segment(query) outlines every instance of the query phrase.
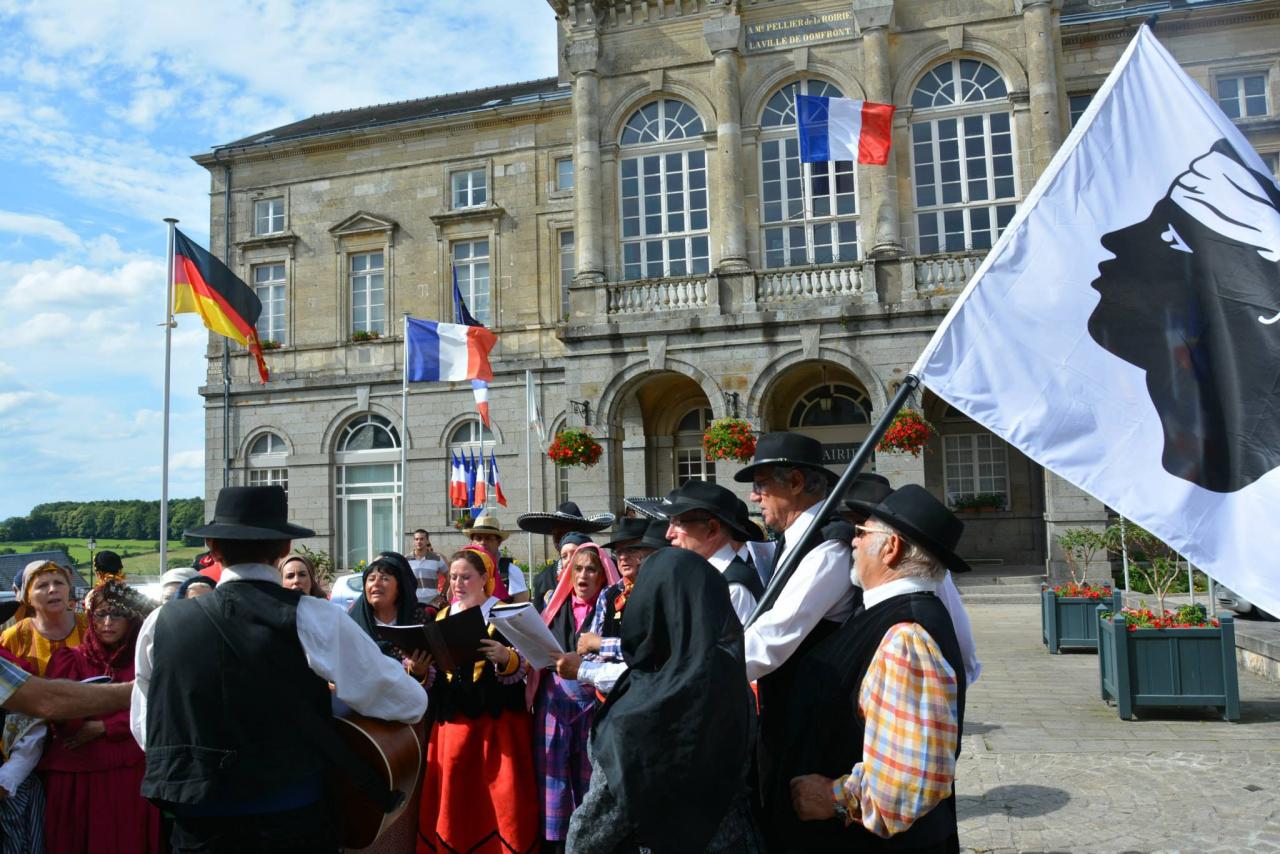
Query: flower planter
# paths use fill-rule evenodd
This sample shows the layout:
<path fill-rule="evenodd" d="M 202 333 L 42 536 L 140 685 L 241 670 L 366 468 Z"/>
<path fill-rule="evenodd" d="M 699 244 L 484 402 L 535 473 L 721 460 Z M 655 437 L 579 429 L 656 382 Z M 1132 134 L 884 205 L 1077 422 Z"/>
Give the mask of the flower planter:
<path fill-rule="evenodd" d="M 1128 630 L 1126 618 L 1115 609 L 1112 617 L 1104 619 L 1103 614 L 1109 610 L 1105 604 L 1097 607 L 1100 690 L 1103 701 L 1114 701 L 1120 719 L 1133 719 L 1135 707 L 1190 708 L 1216 707 L 1222 709 L 1223 720 L 1234 721 L 1239 719 L 1239 699 L 1233 617 L 1224 614 L 1219 616 L 1219 627 L 1176 628 Z"/>
<path fill-rule="evenodd" d="M 1098 635 L 1096 609 L 1100 603 L 1105 605 L 1109 602 L 1112 610 L 1119 611 L 1122 605 L 1121 594 L 1113 590 L 1110 600 L 1084 597 L 1059 597 L 1050 589 L 1042 589 L 1042 639 L 1051 654 L 1059 654 L 1062 646 L 1096 650 L 1098 646 Z"/>

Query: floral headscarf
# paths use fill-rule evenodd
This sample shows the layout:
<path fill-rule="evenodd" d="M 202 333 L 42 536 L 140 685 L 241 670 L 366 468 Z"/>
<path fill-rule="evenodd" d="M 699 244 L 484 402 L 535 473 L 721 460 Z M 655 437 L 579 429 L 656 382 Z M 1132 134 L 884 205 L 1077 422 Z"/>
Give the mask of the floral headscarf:
<path fill-rule="evenodd" d="M 68 597 L 73 593 L 75 584 L 71 569 L 51 561 L 43 560 L 37 560 L 29 563 L 25 566 L 21 575 L 21 588 L 17 591 L 20 606 L 15 616 L 15 621 L 20 621 L 34 613 L 34 608 L 31 604 L 30 597 L 32 587 L 36 578 L 42 575 L 50 573 L 60 573 L 66 581 L 68 586 Z M 70 610 L 71 603 L 69 598 L 67 606 Z"/>
<path fill-rule="evenodd" d="M 97 586 L 89 593 L 86 602 L 90 616 L 89 629 L 80 647 L 81 653 L 94 671 L 117 680 L 117 671 L 127 668 L 133 663 L 136 638 L 147 615 L 156 607 L 155 603 L 135 591 L 123 583 L 113 580 Z M 101 607 L 115 613 L 123 614 L 128 623 L 128 628 L 121 640 L 114 648 L 105 647 L 97 633 L 97 623 L 91 618 L 94 611 Z"/>

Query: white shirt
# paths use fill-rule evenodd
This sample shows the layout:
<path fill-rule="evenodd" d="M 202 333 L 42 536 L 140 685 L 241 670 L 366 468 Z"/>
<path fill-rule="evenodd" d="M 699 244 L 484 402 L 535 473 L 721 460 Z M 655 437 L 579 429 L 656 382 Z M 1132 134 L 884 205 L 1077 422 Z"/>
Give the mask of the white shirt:
<path fill-rule="evenodd" d="M 508 570 L 507 587 L 509 594 L 513 596 L 519 593 L 528 592 L 529 588 L 524 577 L 523 571 L 513 561 L 509 566 Z"/>
<path fill-rule="evenodd" d="M 801 561 L 776 600 L 774 606 L 747 629 L 745 635 L 747 679 L 754 681 L 772 672 L 786 662 L 821 619 L 841 622 L 852 613 L 854 589 L 850 579 L 850 545 L 840 540 L 826 540 L 810 551 Z M 796 547 L 820 508 L 820 502 L 803 512 L 784 532 L 785 548 L 778 564 Z"/>
<path fill-rule="evenodd" d="M 966 675 L 966 684 L 971 685 L 980 677 L 981 664 L 976 655 L 976 648 L 969 617 L 952 579 L 951 573 L 947 570 L 941 583 L 918 578 L 904 578 L 893 581 L 864 592 L 863 605 L 868 609 L 894 596 L 923 591 L 931 592 L 938 596 L 950 616 L 962 656 Z"/>
<path fill-rule="evenodd" d="M 0 785 L 10 796 L 14 795 L 35 768 L 44 751 L 44 742 L 48 729 L 43 723 L 31 727 L 13 743 L 8 758 L 0 768 Z"/>
<path fill-rule="evenodd" d="M 739 619 L 744 625 L 755 609 L 758 602 L 748 587 L 736 582 L 729 582 L 729 595 L 733 608 Z M 731 562 L 738 556 L 731 543 L 726 543 L 714 554 L 707 559 L 710 564 L 723 574 Z"/>
<path fill-rule="evenodd" d="M 325 600 L 303 595 L 298 604 L 296 622 L 299 640 L 309 667 L 317 676 L 335 684 L 335 697 L 362 715 L 412 724 L 422 718 L 427 708 L 427 695 L 418 682 L 406 673 L 401 663 L 383 654 L 374 642 L 351 617 Z M 153 669 L 153 646 L 158 608 L 146 618 L 136 641 L 135 678 L 130 707 L 130 729 L 139 746 L 145 750 L 147 695 Z M 269 581 L 280 584 L 279 571 L 264 564 L 242 564 L 224 568 L 218 586 L 244 581 Z"/>

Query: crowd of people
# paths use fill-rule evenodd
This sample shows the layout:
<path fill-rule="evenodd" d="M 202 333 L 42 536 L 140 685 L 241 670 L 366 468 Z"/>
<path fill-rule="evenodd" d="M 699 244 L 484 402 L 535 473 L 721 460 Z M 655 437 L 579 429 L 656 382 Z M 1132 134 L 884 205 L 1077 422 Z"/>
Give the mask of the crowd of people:
<path fill-rule="evenodd" d="M 348 610 L 327 599 L 315 563 L 291 544 L 315 533 L 289 522 L 285 493 L 276 487 L 230 487 L 219 493 L 213 522 L 189 532 L 209 545 L 198 567 L 166 573 L 167 600 L 159 608 L 125 584 L 118 556 L 98 553 L 97 584 L 81 604 L 73 599 L 73 574 L 55 563 L 32 562 L 20 576 L 16 622 L 0 636 L 0 705 L 5 706 L 0 783 L 1 852 L 315 852 L 340 850 L 344 805 L 333 798 L 335 707 L 413 728 L 423 757 L 412 791 L 364 790 L 394 818 L 368 850 L 380 852 L 623 852 L 958 851 L 954 780 L 967 688 L 980 674 L 969 624 L 949 574 L 969 569 L 955 551 L 964 525 L 919 485 L 895 489 L 880 475 L 859 474 L 838 513 L 818 517 L 836 477 L 822 465 L 820 444 L 796 433 L 760 436 L 754 460 L 738 472 L 766 526 L 753 521 L 749 506 L 723 485 L 690 480 L 659 501 L 630 501 L 623 517 L 584 515 L 575 503 L 518 517 L 518 528 L 551 537 L 559 559 L 541 573 L 527 575 L 502 548 L 509 534 L 491 510 L 471 520 L 467 545 L 445 558 L 434 551 L 427 531 L 415 530 L 409 555 L 384 551 L 363 569 L 363 592 Z M 460 615 L 484 629 L 470 659 L 447 666 L 383 627 L 427 627 Z M 501 633 L 494 607 L 528 602 L 560 650 L 546 668 Z"/>

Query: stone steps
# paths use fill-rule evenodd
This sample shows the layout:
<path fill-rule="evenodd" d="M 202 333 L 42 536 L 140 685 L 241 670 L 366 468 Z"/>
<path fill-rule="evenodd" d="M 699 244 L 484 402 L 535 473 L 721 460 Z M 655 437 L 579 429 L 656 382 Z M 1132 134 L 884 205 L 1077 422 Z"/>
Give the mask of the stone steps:
<path fill-rule="evenodd" d="M 1034 605 L 1040 601 L 1041 583 L 1043 579 L 1042 571 L 1035 567 L 1003 567 L 999 568 L 978 567 L 971 573 L 953 574 L 953 579 L 965 604 L 995 604 Z"/>

